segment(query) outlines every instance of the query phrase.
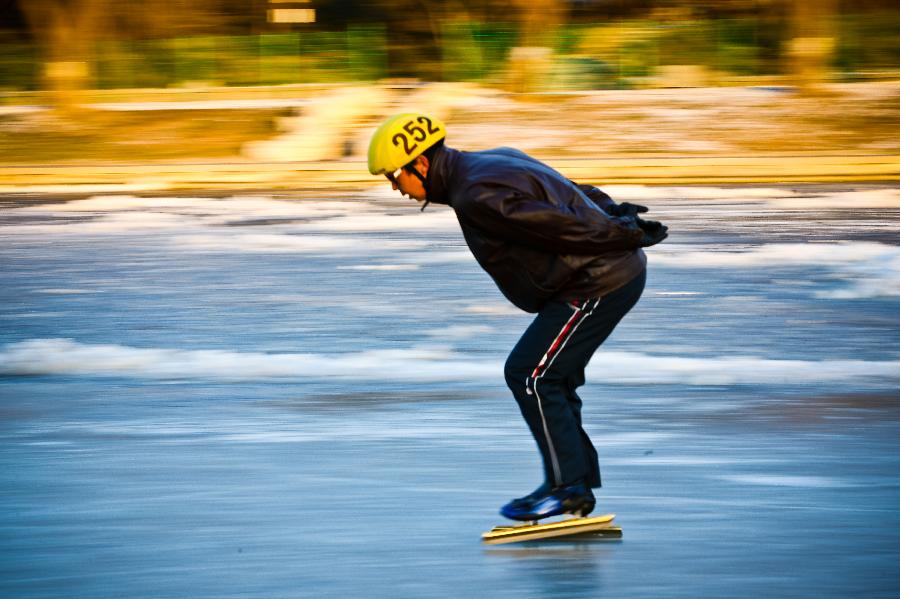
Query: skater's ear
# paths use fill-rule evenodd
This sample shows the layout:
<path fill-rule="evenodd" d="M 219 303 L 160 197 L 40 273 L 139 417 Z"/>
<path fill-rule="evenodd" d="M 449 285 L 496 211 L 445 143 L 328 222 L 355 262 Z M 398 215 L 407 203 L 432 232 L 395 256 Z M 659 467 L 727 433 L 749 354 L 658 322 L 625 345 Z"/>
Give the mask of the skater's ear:
<path fill-rule="evenodd" d="M 431 166 L 431 162 L 425 154 L 423 154 L 416 159 L 417 170 L 424 175 L 428 175 L 428 167 Z"/>
<path fill-rule="evenodd" d="M 409 170 L 414 170 L 424 176 L 427 175 L 428 170 L 430 166 L 430 160 L 426 155 L 422 154 L 412 161 L 406 168 Z"/>

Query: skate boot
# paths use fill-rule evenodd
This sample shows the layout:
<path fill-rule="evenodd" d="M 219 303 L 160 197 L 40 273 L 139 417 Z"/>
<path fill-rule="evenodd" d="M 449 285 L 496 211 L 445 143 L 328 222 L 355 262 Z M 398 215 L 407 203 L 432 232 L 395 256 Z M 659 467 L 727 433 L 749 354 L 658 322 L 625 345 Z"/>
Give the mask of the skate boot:
<path fill-rule="evenodd" d="M 510 519 L 522 521 L 533 521 L 568 513 L 586 517 L 594 508 L 596 501 L 592 491 L 582 482 L 579 482 L 554 488 L 542 493 L 540 488 L 528 496 L 511 501 L 500 509 L 501 515 Z"/>
<path fill-rule="evenodd" d="M 551 484 L 545 481 L 539 487 L 529 494 L 525 496 L 511 500 L 503 509 L 512 508 L 517 509 L 528 508 L 534 501 L 536 499 L 545 495 L 552 490 Z"/>

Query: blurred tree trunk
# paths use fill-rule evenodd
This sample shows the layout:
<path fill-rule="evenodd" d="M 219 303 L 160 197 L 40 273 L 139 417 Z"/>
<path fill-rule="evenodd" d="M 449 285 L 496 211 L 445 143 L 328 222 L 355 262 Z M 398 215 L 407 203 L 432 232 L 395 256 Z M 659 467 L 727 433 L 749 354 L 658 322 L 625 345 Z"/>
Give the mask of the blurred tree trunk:
<path fill-rule="evenodd" d="M 65 112 L 84 109 L 78 107 L 79 92 L 94 84 L 97 41 L 113 37 L 156 37 L 191 34 L 199 31 L 208 32 L 220 31 L 225 19 L 220 15 L 217 0 L 191 0 L 187 2 L 168 0 L 142 0 L 138 2 L 118 2 L 114 0 L 17 0 L 38 45 L 43 63 L 42 84 L 52 105 Z"/>
<path fill-rule="evenodd" d="M 836 24 L 838 5 L 837 0 L 792 0 L 791 15 L 791 38 L 788 51 L 791 77 L 795 85 L 803 92 L 815 92 L 820 84 L 828 80 L 832 59 L 836 45 Z"/>
<path fill-rule="evenodd" d="M 92 80 L 94 44 L 100 33 L 109 0 L 20 0 L 20 7 L 40 48 L 43 64 L 42 81 L 50 101 L 55 108 L 68 112 L 76 110 L 79 91 L 89 86 Z"/>
<path fill-rule="evenodd" d="M 509 67 L 509 85 L 513 92 L 530 92 L 539 89 L 549 75 L 552 64 L 552 45 L 556 32 L 565 18 L 565 4 L 560 0 L 515 0 L 519 21 L 519 43 L 512 50 Z"/>

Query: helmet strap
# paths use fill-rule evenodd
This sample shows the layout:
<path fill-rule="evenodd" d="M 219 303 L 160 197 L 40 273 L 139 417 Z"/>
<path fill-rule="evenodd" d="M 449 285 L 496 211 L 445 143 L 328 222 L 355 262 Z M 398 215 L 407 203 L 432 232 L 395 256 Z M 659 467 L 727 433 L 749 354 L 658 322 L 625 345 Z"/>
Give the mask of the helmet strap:
<path fill-rule="evenodd" d="M 421 174 L 413 165 L 408 168 L 404 167 L 404 169 L 411 173 L 419 179 L 425 189 L 427 195 L 428 186 L 427 182 L 426 177 Z M 428 199 L 425 199 L 420 212 L 423 212 L 429 203 Z"/>

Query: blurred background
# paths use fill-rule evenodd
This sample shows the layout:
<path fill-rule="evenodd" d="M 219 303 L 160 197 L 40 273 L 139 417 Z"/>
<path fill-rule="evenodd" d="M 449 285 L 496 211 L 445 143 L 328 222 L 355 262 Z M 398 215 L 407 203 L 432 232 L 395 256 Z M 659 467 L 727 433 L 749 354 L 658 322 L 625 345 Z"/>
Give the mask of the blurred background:
<path fill-rule="evenodd" d="M 368 1 L 334 0 L 146 0 L 138 3 L 103 0 L 6 0 L 0 20 L 0 162 L 122 158 L 123 148 L 131 159 L 239 156 L 259 160 L 333 160 L 361 156 L 370 128 L 388 113 L 412 105 L 453 120 L 458 134 L 450 140 L 474 149 L 510 142 L 548 156 L 628 153 L 895 150 L 900 49 L 900 9 L 891 0 L 711 0 L 691 3 L 659 0 Z M 574 145 L 566 133 L 602 120 L 603 142 Z M 488 136 L 465 127 L 488 121 L 506 132 Z M 516 125 L 532 127 L 542 123 L 541 133 L 514 131 Z M 704 108 L 712 111 L 669 113 L 670 108 Z M 249 143 L 281 137 L 276 145 Z M 761 132 L 785 134 L 776 141 Z M 718 88 L 717 95 L 696 90 Z"/>

